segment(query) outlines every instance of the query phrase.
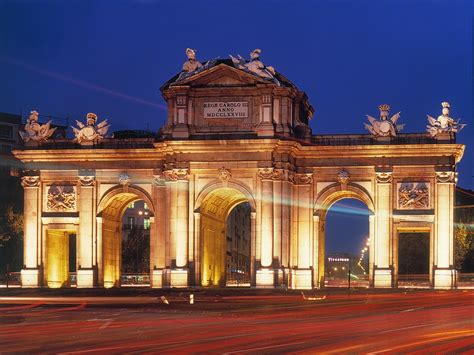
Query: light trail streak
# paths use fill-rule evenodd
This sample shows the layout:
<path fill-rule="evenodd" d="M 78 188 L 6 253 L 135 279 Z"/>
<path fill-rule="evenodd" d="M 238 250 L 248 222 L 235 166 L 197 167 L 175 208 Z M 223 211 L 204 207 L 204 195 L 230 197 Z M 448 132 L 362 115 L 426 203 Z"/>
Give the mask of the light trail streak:
<path fill-rule="evenodd" d="M 129 101 L 148 106 L 161 109 L 166 111 L 167 107 L 163 105 L 126 94 L 85 81 L 77 79 L 48 70 L 37 67 L 25 62 L 19 61 L 7 56 L 0 56 L 0 60 L 16 66 L 36 73 L 81 87 L 106 94 L 124 99 Z"/>

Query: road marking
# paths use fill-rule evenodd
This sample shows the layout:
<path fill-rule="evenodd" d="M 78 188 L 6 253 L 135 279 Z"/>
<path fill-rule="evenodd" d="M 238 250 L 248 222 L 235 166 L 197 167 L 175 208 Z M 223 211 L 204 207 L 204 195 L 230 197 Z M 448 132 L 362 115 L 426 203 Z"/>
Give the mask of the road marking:
<path fill-rule="evenodd" d="M 232 352 L 225 352 L 224 354 L 226 355 L 242 353 L 256 351 L 271 349 L 288 346 L 303 344 L 307 343 L 303 341 L 304 342 L 299 342 L 289 343 L 277 345 L 262 347 L 254 348 L 250 348 L 236 351 Z"/>
<path fill-rule="evenodd" d="M 439 324 L 435 322 L 434 323 L 430 323 L 421 325 L 410 326 L 408 327 L 404 327 L 393 329 L 388 330 L 379 332 L 379 334 L 381 334 L 393 332 L 404 330 L 417 328 L 430 326 L 432 325 Z"/>
<path fill-rule="evenodd" d="M 423 309 L 425 307 L 420 307 L 418 308 L 409 309 L 401 311 L 400 312 L 400 313 L 411 312 L 417 310 Z"/>

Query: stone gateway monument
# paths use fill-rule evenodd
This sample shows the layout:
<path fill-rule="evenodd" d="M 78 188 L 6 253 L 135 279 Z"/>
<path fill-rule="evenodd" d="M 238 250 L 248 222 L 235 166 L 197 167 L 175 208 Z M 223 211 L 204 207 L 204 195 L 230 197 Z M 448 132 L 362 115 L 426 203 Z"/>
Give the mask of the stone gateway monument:
<path fill-rule="evenodd" d="M 76 271 L 77 287 L 119 287 L 121 283 L 121 257 L 122 217 L 126 208 L 134 201 L 143 200 L 149 208 L 150 245 L 149 249 L 150 285 L 155 288 L 199 286 L 206 287 L 226 285 L 228 217 L 236 207 L 245 203 L 249 222 L 249 285 L 262 288 L 285 287 L 293 289 L 308 289 L 325 287 L 325 222 L 328 209 L 340 199 L 353 198 L 362 201 L 370 211 L 369 283 L 371 287 L 397 287 L 399 264 L 399 234 L 411 231 L 426 233 L 429 237 L 429 282 L 433 288 L 448 289 L 455 286 L 455 271 L 453 267 L 453 217 L 456 165 L 463 156 L 464 146 L 456 143 L 455 136 L 462 126 L 448 116 L 450 104 L 443 102 L 443 114 L 436 120 L 430 116 L 427 133 L 402 133 L 403 114 L 389 115 L 389 105 L 380 105 L 380 120 L 369 115 L 368 134 L 340 135 L 313 135 L 309 125 L 314 111 L 305 93 L 275 69 L 264 64 L 260 49 L 253 50 L 249 59 L 238 56 L 199 62 L 194 49 L 188 49 L 183 69 L 160 88 L 168 107 L 166 121 L 156 138 L 112 138 L 107 136 L 109 121 L 98 122 L 96 114 L 89 113 L 85 124 L 78 121 L 74 139 L 51 139 L 49 129 L 26 129 L 25 141 L 34 141 L 13 153 L 24 165 L 22 181 L 24 189 L 24 267 L 21 273 L 22 287 L 68 287 L 72 268 Z M 360 113 L 362 130 L 364 118 Z"/>

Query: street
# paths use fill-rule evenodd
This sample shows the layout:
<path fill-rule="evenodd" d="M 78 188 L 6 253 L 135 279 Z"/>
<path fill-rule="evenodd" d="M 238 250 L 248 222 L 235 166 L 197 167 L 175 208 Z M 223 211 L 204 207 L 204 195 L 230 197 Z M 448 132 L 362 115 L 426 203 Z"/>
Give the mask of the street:
<path fill-rule="evenodd" d="M 34 298 L 2 297 L 0 316 L 0 352 L 121 353 L 125 352 L 190 353 L 200 352 L 223 353 L 334 352 L 338 353 L 423 351 L 430 352 L 472 352 L 474 348 L 474 291 L 421 291 L 353 294 L 349 297 L 343 293 L 312 294 L 309 290 L 304 295 L 296 294 L 249 295 L 236 293 L 224 295 L 196 295 L 195 305 L 189 304 L 189 292 L 166 294 L 167 305 L 159 296 L 133 297 L 40 297 Z"/>

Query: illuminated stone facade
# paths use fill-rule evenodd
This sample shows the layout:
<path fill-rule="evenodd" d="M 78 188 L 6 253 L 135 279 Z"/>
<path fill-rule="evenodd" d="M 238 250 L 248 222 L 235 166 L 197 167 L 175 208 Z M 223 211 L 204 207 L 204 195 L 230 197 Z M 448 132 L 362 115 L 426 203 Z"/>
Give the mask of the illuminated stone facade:
<path fill-rule="evenodd" d="M 397 287 L 397 241 L 399 232 L 417 231 L 430 233 L 430 282 L 434 288 L 450 288 L 454 285 L 453 252 L 453 209 L 456 178 L 455 167 L 463 155 L 464 146 L 455 143 L 454 134 L 441 141 L 427 133 L 390 136 L 358 135 L 334 136 L 312 135 L 308 122 L 314 112 L 305 94 L 277 72 L 269 79 L 239 68 L 229 60 L 216 60 L 184 75 L 176 75 L 160 89 L 168 105 L 167 120 L 158 139 L 102 139 L 82 145 L 71 140 L 51 140 L 13 153 L 24 163 L 25 252 L 22 287 L 57 287 L 67 285 L 67 244 L 64 240 L 69 233 L 77 235 L 77 287 L 120 287 L 120 244 L 123 212 L 131 202 L 142 199 L 150 210 L 150 287 L 218 286 L 224 283 L 226 263 L 226 219 L 233 208 L 244 201 L 250 205 L 250 282 L 252 286 L 269 288 L 283 285 L 295 289 L 309 289 L 324 286 L 326 214 L 331 205 L 343 198 L 355 198 L 365 203 L 371 212 L 369 219 L 371 245 L 369 259 L 370 284 L 375 287 Z"/>

